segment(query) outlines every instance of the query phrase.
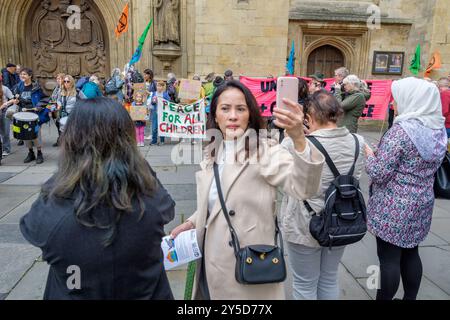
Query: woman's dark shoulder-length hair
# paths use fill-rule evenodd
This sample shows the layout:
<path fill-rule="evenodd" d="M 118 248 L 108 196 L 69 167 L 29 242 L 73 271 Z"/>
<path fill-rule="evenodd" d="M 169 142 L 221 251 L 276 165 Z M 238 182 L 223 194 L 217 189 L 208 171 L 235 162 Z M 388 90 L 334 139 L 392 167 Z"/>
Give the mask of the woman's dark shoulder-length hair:
<path fill-rule="evenodd" d="M 141 218 L 145 210 L 144 197 L 153 195 L 157 187 L 157 182 L 150 167 L 137 148 L 134 124 L 127 111 L 117 102 L 108 98 L 97 98 L 87 100 L 79 99 L 68 120 L 63 134 L 61 138 L 61 150 L 58 169 L 51 181 L 43 186 L 42 193 L 45 200 L 52 199 L 74 199 L 75 213 L 78 222 L 87 227 L 96 227 L 108 230 L 105 245 L 110 245 L 115 237 L 117 224 L 123 214 L 135 212 L 136 208 L 135 199 L 139 205 Z M 104 208 L 113 214 L 105 221 L 111 222 L 104 224 L 105 220 L 97 208 Z"/>
<path fill-rule="evenodd" d="M 218 125 L 217 125 L 215 120 L 217 111 L 218 103 L 220 96 L 226 91 L 232 89 L 237 89 L 242 92 L 245 98 L 246 102 L 249 112 L 249 129 L 254 129 L 257 133 L 261 129 L 266 129 L 266 123 L 263 118 L 259 107 L 255 97 L 249 89 L 244 85 L 240 82 L 235 80 L 231 80 L 226 82 L 217 88 L 212 98 L 210 108 L 210 112 L 208 116 L 207 125 L 207 129 L 219 129 Z"/>

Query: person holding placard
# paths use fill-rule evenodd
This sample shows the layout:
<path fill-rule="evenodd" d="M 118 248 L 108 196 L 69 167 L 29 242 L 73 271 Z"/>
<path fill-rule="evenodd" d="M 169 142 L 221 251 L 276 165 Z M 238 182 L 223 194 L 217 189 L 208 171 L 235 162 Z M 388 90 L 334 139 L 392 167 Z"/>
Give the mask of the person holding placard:
<path fill-rule="evenodd" d="M 158 145 L 158 98 L 164 99 L 169 101 L 170 97 L 166 89 L 166 85 L 164 81 L 158 81 L 157 86 L 157 91 L 152 93 L 150 96 L 151 112 L 152 132 L 152 140 L 150 145 Z M 160 136 L 160 144 L 165 144 L 165 138 Z"/>
<path fill-rule="evenodd" d="M 144 94 L 140 92 L 136 92 L 134 98 L 131 108 L 132 108 L 132 117 L 135 122 L 136 133 L 137 147 L 144 147 L 145 145 L 144 141 L 145 135 L 144 137 L 146 122 L 149 119 L 148 114 L 148 108 L 146 102 L 147 102 L 146 95 L 144 98 Z"/>

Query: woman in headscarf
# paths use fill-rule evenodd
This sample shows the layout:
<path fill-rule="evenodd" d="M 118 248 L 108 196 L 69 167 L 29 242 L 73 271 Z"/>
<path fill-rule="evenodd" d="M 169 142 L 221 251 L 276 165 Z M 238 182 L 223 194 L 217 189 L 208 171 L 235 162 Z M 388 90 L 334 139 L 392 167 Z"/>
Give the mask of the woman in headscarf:
<path fill-rule="evenodd" d="M 404 289 L 404 300 L 416 300 L 422 276 L 422 265 L 418 250 L 419 244 L 424 241 L 430 229 L 435 198 L 433 190 L 434 175 L 441 164 L 446 151 L 447 139 L 439 92 L 434 84 L 416 78 L 408 78 L 392 83 L 392 91 L 395 102 L 394 109 L 397 116 L 393 126 L 382 139 L 377 151 L 374 152 L 366 145 L 366 170 L 371 180 L 370 195 L 368 206 L 368 230 L 377 237 L 377 250 L 381 272 L 381 286 L 377 294 L 377 300 L 392 300 L 398 289 L 401 275 Z"/>

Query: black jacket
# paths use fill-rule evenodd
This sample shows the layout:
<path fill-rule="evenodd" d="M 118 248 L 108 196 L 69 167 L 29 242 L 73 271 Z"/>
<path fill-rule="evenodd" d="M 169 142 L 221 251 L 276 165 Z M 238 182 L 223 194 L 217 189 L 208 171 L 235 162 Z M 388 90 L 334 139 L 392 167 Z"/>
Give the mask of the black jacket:
<path fill-rule="evenodd" d="M 3 80 L 3 84 L 11 90 L 20 82 L 20 77 L 16 74 L 12 74 L 5 68 L 4 68 L 0 71 L 2 72 Z"/>
<path fill-rule="evenodd" d="M 44 259 L 50 266 L 44 298 L 52 300 L 70 299 L 109 300 L 114 299 L 165 300 L 173 297 L 163 264 L 163 256 L 161 248 L 161 239 L 165 236 L 163 226 L 174 218 L 174 202 L 165 189 L 159 183 L 159 188 L 152 198 L 145 198 L 146 209 L 142 219 L 138 221 L 139 211 L 123 215 L 118 225 L 116 237 L 112 245 L 105 247 L 102 243 L 106 230 L 86 227 L 77 222 L 74 212 L 74 199 L 50 199 L 45 202 L 41 194 L 28 213 L 21 219 L 20 228 L 23 235 L 30 243 L 42 249 Z M 78 269 L 81 289 L 67 287 L 67 283 L 74 285 Z M 104 213 L 104 217 L 110 217 L 111 209 L 103 207 L 95 209 Z"/>

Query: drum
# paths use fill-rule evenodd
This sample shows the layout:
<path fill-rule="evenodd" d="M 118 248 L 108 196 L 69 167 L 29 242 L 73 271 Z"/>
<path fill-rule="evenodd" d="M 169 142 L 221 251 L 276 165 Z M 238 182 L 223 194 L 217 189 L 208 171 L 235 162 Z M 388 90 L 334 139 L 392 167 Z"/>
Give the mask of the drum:
<path fill-rule="evenodd" d="M 13 115 L 13 134 L 16 139 L 25 141 L 37 139 L 38 136 L 39 126 L 38 124 L 39 118 L 37 114 L 29 112 L 20 112 Z"/>

